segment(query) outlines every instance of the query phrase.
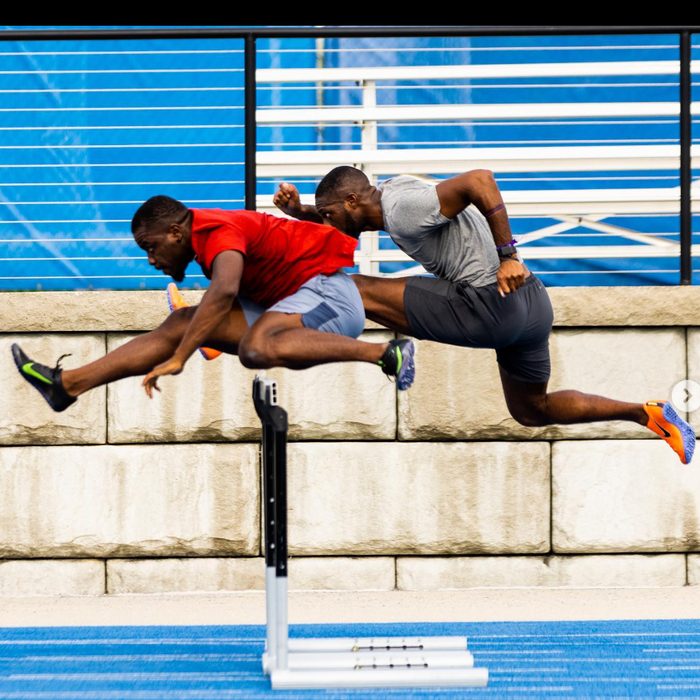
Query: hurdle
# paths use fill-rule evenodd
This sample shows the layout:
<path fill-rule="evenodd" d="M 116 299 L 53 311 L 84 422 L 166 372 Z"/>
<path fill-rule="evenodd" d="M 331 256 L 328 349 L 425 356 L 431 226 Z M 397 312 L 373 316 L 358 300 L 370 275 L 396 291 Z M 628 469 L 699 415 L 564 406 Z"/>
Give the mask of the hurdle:
<path fill-rule="evenodd" d="M 262 660 L 264 673 L 269 676 L 273 689 L 312 689 L 378 687 L 486 686 L 489 671 L 485 668 L 475 668 L 472 654 L 467 650 L 467 638 L 463 636 L 424 637 L 314 638 L 290 639 L 288 623 L 287 481 L 286 470 L 286 454 L 288 419 L 287 412 L 278 405 L 277 383 L 260 373 L 253 380 L 253 401 L 262 425 L 262 450 L 266 577 L 266 647 Z"/>

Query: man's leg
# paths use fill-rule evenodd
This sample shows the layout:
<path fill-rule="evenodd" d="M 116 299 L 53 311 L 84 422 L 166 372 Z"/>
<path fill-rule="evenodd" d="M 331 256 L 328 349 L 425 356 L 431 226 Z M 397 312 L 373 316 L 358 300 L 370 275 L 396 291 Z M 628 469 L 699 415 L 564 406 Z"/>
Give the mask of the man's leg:
<path fill-rule="evenodd" d="M 292 369 L 303 369 L 321 364 L 336 362 L 361 361 L 377 364 L 388 347 L 388 343 L 369 343 L 339 334 L 316 330 L 305 327 L 302 320 L 302 314 L 296 314 L 268 311 L 259 318 L 241 341 L 238 354 L 242 364 L 250 369 L 264 369 L 274 367 L 284 367 Z"/>
<path fill-rule="evenodd" d="M 191 307 L 174 311 L 157 329 L 139 336 L 94 362 L 74 370 L 64 370 L 62 376 L 63 386 L 70 395 L 77 396 L 90 389 L 128 377 L 145 375 L 158 364 L 170 358 L 178 346 L 188 327 L 197 307 Z M 218 350 L 231 354 L 237 354 L 240 341 L 249 330 L 241 307 L 237 303 L 227 318 L 217 329 L 207 344 Z"/>
<path fill-rule="evenodd" d="M 350 275 L 356 284 L 361 294 L 366 317 L 390 329 L 403 334 L 412 335 L 404 309 L 404 292 L 408 278 L 383 278 L 357 274 Z"/>
<path fill-rule="evenodd" d="M 500 366 L 499 368 L 505 399 L 511 416 L 522 425 L 534 427 L 555 424 L 569 424 L 616 420 L 632 421 L 646 426 L 649 418 L 642 405 L 618 401 L 573 390 L 563 390 L 547 394 L 547 382 L 538 383 L 517 380 L 509 376 Z"/>

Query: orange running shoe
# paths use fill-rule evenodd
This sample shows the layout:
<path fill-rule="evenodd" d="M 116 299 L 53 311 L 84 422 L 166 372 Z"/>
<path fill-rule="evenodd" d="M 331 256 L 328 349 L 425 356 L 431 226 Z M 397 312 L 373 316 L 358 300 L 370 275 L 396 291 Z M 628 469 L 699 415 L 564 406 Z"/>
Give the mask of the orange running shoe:
<path fill-rule="evenodd" d="M 689 464 L 693 456 L 696 438 L 694 429 L 684 420 L 678 414 L 669 401 L 649 401 L 644 404 L 644 409 L 649 417 L 648 428 L 667 442 L 679 457 L 683 464 Z"/>
<path fill-rule="evenodd" d="M 190 305 L 180 293 L 175 283 L 169 283 L 167 289 L 167 297 L 170 310 L 172 312 L 178 309 L 189 307 Z M 221 352 L 210 348 L 202 347 L 198 350 L 206 360 L 214 360 L 222 354 Z"/>

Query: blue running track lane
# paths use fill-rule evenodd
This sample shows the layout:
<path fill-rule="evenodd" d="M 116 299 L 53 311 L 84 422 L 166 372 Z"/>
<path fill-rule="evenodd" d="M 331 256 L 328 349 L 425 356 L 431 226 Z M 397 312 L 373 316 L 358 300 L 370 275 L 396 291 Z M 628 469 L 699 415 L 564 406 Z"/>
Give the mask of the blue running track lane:
<path fill-rule="evenodd" d="M 529 698 L 615 697 L 700 698 L 700 620 L 662 621 L 543 622 L 351 625 L 297 625 L 291 627 L 291 636 L 439 635 L 466 634 L 477 665 L 489 667 L 490 677 L 488 689 L 426 689 L 302 691 L 272 691 L 260 668 L 265 629 L 261 626 L 102 627 L 0 628 L 0 698 L 58 700 L 128 700 L 321 699 L 378 699 Z"/>

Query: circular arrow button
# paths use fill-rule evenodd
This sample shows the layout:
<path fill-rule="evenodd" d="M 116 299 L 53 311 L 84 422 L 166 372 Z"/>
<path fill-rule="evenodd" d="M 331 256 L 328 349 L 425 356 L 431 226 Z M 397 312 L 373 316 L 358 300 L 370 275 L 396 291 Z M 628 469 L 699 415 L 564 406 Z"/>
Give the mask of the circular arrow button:
<path fill-rule="evenodd" d="M 694 411 L 700 407 L 700 384 L 691 380 L 685 380 L 678 383 L 674 386 L 671 399 L 674 406 L 677 410 L 690 412 Z"/>

